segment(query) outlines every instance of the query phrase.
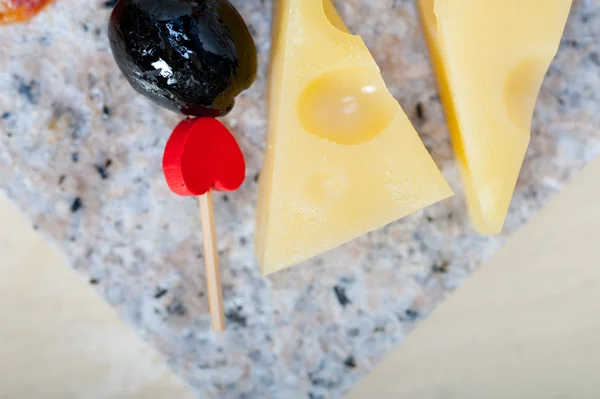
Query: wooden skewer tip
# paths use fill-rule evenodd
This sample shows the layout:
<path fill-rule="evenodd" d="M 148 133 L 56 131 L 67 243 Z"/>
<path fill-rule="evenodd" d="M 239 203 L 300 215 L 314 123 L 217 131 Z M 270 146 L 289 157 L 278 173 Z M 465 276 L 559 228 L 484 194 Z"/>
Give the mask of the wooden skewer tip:
<path fill-rule="evenodd" d="M 211 319 L 212 327 L 214 331 L 220 332 L 225 330 L 225 318 L 223 305 L 221 281 L 216 236 L 216 229 L 212 196 L 212 191 L 209 191 L 205 194 L 198 197 L 203 235 L 204 252 L 206 272 L 207 294 Z"/>

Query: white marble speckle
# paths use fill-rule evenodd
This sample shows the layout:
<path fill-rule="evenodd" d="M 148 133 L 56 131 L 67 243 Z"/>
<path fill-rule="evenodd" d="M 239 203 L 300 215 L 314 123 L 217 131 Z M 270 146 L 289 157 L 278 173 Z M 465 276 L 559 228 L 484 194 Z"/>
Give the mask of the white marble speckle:
<path fill-rule="evenodd" d="M 265 76 L 268 59 L 271 1 L 233 0 L 248 22 L 258 45 L 260 66 L 257 83 L 240 97 L 226 122 L 237 133 L 248 163 L 248 180 L 238 192 L 215 195 L 228 329 L 223 335 L 211 332 L 203 279 L 201 236 L 196 201 L 172 196 L 163 180 L 160 161 L 166 138 L 180 117 L 155 106 L 134 92 L 121 76 L 110 55 L 105 31 L 109 12 L 102 1 L 59 0 L 28 25 L 0 26 L 0 186 L 29 217 L 31 222 L 142 336 L 163 353 L 175 370 L 189 382 L 202 398 L 237 399 L 248 398 L 338 398 L 404 337 L 538 209 L 578 170 L 600 151 L 600 7 L 595 0 L 576 0 L 557 59 L 548 73 L 536 111 L 530 147 L 503 235 L 491 238 L 479 237 L 470 229 L 443 118 L 413 2 L 394 0 L 347 0 L 338 4 L 350 27 L 362 35 L 381 66 L 385 80 L 410 117 L 436 161 L 458 195 L 292 269 L 262 279 L 252 255 L 257 173 L 261 167 L 265 128 Z"/>

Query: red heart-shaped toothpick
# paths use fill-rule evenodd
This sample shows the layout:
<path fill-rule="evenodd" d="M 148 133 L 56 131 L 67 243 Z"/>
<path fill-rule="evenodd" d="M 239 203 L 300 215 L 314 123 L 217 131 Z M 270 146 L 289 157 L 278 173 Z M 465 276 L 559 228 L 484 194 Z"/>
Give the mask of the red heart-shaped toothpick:
<path fill-rule="evenodd" d="M 240 187 L 245 177 L 245 162 L 242 152 L 235 139 L 225 126 L 217 120 L 212 118 L 197 118 L 183 120 L 174 130 L 166 145 L 163 160 L 163 171 L 168 185 L 174 193 L 183 196 L 198 196 L 206 194 L 209 190 L 232 191 Z"/>
<path fill-rule="evenodd" d="M 245 176 L 245 163 L 243 155 L 235 139 L 223 124 L 212 118 L 196 118 L 182 121 L 174 130 L 166 145 L 163 158 L 163 171 L 168 185 L 175 194 L 186 196 L 198 196 L 202 224 L 206 272 L 207 294 L 213 329 L 222 332 L 225 328 L 225 322 L 216 237 L 216 231 L 212 199 L 212 189 L 227 191 L 235 190 L 243 183 Z"/>

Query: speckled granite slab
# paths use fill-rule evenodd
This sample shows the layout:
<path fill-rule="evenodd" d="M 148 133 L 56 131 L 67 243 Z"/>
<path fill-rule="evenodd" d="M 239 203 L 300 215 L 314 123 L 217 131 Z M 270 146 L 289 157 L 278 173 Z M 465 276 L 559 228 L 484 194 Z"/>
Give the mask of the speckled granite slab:
<path fill-rule="evenodd" d="M 145 337 L 195 389 L 201 398 L 339 398 L 441 301 L 502 244 L 506 237 L 531 217 L 579 169 L 600 151 L 600 4 L 594 0 L 576 0 L 559 53 L 547 77 L 535 115 L 531 144 L 502 237 L 483 238 L 470 229 L 446 130 L 414 4 L 405 0 L 348 0 L 337 2 L 351 29 L 362 35 L 380 63 L 385 80 L 412 120 L 434 158 L 457 193 L 455 197 L 363 237 L 307 263 L 262 279 L 252 255 L 257 176 L 260 172 L 265 128 L 265 76 L 268 59 L 271 0 L 234 0 L 249 23 L 259 49 L 260 71 L 257 83 L 240 97 L 226 123 L 236 131 L 248 160 L 248 180 L 238 192 L 215 195 L 228 331 L 221 335 L 211 332 L 205 293 L 200 228 L 196 200 L 174 197 L 163 182 L 160 161 L 167 135 L 180 118 L 149 103 L 128 86 L 113 63 L 106 38 L 106 25 L 111 1 L 60 0 L 28 25 L 0 27 L 0 185 L 43 235 L 63 253 L 73 267 Z"/>

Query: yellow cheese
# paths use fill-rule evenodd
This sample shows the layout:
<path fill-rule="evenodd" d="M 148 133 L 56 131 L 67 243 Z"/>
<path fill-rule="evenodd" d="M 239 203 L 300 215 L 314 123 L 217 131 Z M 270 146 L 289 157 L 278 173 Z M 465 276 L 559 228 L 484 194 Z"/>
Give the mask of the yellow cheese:
<path fill-rule="evenodd" d="M 312 257 L 447 197 L 453 194 L 400 106 L 386 88 L 376 64 L 360 37 L 349 34 L 342 20 L 329 0 L 281 0 L 275 6 L 269 94 L 269 128 L 264 165 L 260 183 L 256 240 L 256 253 L 264 274 L 272 273 Z"/>
<path fill-rule="evenodd" d="M 473 224 L 476 230 L 485 234 L 494 234 L 501 231 L 529 141 L 532 115 L 540 88 L 548 68 L 557 51 L 571 5 L 572 0 L 418 0 L 419 7 L 429 47 L 432 62 L 437 78 Z"/>

